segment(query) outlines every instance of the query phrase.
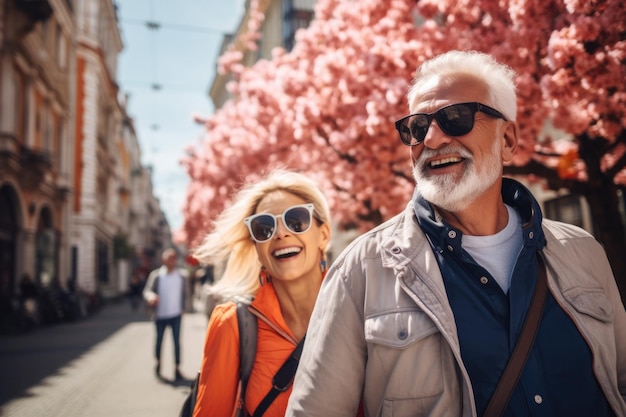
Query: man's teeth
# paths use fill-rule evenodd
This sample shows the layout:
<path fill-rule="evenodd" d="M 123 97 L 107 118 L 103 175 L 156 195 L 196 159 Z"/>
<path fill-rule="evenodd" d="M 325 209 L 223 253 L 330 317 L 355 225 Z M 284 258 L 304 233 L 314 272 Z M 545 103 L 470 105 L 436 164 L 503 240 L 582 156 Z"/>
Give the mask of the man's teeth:
<path fill-rule="evenodd" d="M 449 157 L 439 160 L 431 161 L 430 166 L 432 167 L 436 167 L 442 165 L 460 162 L 463 159 L 459 157 Z"/>
<path fill-rule="evenodd" d="M 301 250 L 301 248 L 295 247 L 288 247 L 290 248 L 286 248 L 280 249 L 275 251 L 273 255 L 277 257 L 295 253 L 299 253 Z"/>

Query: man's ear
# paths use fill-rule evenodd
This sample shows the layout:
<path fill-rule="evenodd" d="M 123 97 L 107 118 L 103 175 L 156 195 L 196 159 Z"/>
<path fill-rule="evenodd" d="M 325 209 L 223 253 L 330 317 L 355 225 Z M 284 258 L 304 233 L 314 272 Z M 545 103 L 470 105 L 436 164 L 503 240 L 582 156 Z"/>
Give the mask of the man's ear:
<path fill-rule="evenodd" d="M 517 132 L 518 132 L 516 123 L 512 121 L 507 122 L 503 122 L 506 124 L 501 127 L 505 130 L 502 135 L 502 139 L 504 142 L 502 148 L 502 156 L 503 162 L 507 163 L 511 161 L 515 152 L 518 142 Z"/>

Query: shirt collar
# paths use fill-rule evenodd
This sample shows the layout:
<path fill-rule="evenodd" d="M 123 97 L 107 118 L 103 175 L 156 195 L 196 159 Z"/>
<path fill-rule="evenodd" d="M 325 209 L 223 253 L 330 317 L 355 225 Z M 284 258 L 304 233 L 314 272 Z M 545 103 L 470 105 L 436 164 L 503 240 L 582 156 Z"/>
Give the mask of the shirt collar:
<path fill-rule="evenodd" d="M 545 246 L 546 240 L 541 226 L 542 216 L 540 206 L 527 188 L 518 181 L 508 178 L 503 178 L 502 187 L 502 195 L 504 203 L 514 208 L 520 214 L 523 229 L 524 245 L 537 248 L 535 250 L 540 250 Z M 461 253 L 462 232 L 442 219 L 433 206 L 415 189 L 412 198 L 416 217 L 435 251 L 441 251 L 445 248 L 452 252 Z"/>

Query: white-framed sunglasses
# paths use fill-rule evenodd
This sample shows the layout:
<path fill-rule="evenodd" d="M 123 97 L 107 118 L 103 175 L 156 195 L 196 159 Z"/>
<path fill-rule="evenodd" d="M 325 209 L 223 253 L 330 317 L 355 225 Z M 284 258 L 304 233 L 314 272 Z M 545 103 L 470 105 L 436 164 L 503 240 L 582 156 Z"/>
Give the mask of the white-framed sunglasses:
<path fill-rule="evenodd" d="M 284 225 L 289 231 L 295 234 L 302 234 L 309 230 L 313 220 L 314 204 L 309 203 L 307 204 L 297 205 L 287 208 L 282 214 L 276 215 L 268 213 L 258 213 L 248 217 L 244 221 L 249 231 L 251 238 L 256 242 L 261 243 L 269 240 L 275 235 L 277 227 L 278 218 L 281 218 Z"/>

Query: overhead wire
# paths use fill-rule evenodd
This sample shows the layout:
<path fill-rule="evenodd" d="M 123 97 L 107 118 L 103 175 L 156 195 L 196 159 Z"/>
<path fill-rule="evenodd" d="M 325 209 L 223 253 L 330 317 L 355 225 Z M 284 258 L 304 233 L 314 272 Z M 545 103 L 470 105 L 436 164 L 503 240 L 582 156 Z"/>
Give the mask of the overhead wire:
<path fill-rule="evenodd" d="M 211 28 L 188 25 L 184 25 L 171 23 L 164 23 L 151 20 L 129 19 L 119 19 L 119 22 L 125 24 L 139 26 L 145 26 L 149 27 L 152 25 L 158 25 L 158 28 L 160 28 L 178 31 L 191 32 L 195 32 L 219 35 L 223 35 L 227 33 L 227 31 L 216 29 Z"/>
<path fill-rule="evenodd" d="M 128 81 L 124 83 L 125 85 L 140 86 L 150 88 L 154 91 L 158 91 L 164 88 L 170 91 L 177 91 L 181 92 L 194 90 L 197 87 L 189 86 L 178 86 L 159 82 L 158 65 L 158 53 L 155 32 L 160 29 L 187 32 L 204 33 L 214 35 L 225 35 L 229 32 L 223 30 L 212 28 L 158 21 L 155 18 L 155 9 L 154 0 L 150 0 L 149 5 L 149 15 L 148 20 L 140 19 L 125 19 L 117 17 L 118 23 L 125 25 L 144 26 L 151 32 L 150 41 L 150 58 L 152 62 L 152 82 L 148 85 L 143 82 L 136 82 Z"/>
<path fill-rule="evenodd" d="M 154 93 L 160 90 L 161 86 L 158 82 L 157 65 L 158 58 L 157 60 L 156 40 L 155 31 L 158 30 L 158 26 L 147 26 L 150 31 L 150 43 L 152 59 L 152 85 L 151 83 L 152 90 L 153 100 L 151 100 L 151 117 L 153 121 L 151 125 L 152 130 L 157 130 L 161 127 L 155 122 L 154 123 L 155 115 L 155 102 L 157 98 Z M 149 14 L 150 22 L 154 22 L 154 0 L 150 0 L 149 5 Z"/>
<path fill-rule="evenodd" d="M 210 35 L 225 35 L 229 32 L 213 28 L 196 26 L 185 24 L 178 24 L 170 22 L 164 22 L 157 20 L 154 0 L 148 1 L 147 19 L 122 18 L 117 14 L 117 23 L 123 31 L 124 26 L 144 26 L 149 30 L 148 49 L 149 56 L 148 59 L 151 64 L 150 74 L 151 80 L 126 80 L 122 82 L 125 88 L 130 88 L 138 92 L 137 88 L 144 90 L 150 89 L 149 93 L 152 97 L 150 111 L 153 122 L 149 123 L 151 130 L 160 130 L 158 122 L 154 122 L 156 110 L 154 106 L 159 98 L 157 93 L 162 91 L 187 93 L 199 90 L 197 86 L 174 84 L 165 84 L 161 82 L 159 70 L 159 46 L 158 42 L 157 31 L 164 30 L 193 33 L 202 33 Z"/>

